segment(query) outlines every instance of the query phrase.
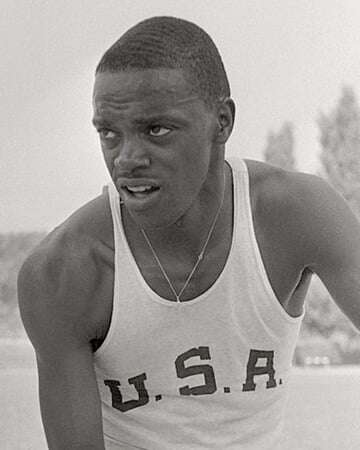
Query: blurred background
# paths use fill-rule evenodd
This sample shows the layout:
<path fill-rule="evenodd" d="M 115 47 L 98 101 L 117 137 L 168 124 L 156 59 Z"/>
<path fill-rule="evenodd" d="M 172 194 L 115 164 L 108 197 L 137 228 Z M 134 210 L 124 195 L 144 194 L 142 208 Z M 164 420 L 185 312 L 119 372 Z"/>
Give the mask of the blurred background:
<path fill-rule="evenodd" d="M 71 0 L 3 0 L 0 15 L 1 58 L 0 85 L 1 104 L 0 113 L 1 146 L 0 151 L 0 370 L 0 379 L 5 387 L 19 379 L 13 391 L 7 389 L 6 425 L 0 419 L 0 448 L 45 448 L 43 438 L 32 429 L 33 423 L 19 414 L 30 409 L 26 417 L 35 415 L 39 431 L 39 411 L 31 406 L 36 400 L 36 377 L 34 356 L 19 317 L 16 288 L 17 271 L 28 252 L 50 231 L 83 204 L 100 193 L 108 178 L 101 155 L 96 133 L 91 124 L 92 110 L 91 100 L 95 66 L 106 49 L 127 29 L 142 19 L 155 15 L 172 15 L 193 21 L 205 29 L 215 41 L 223 58 L 237 108 L 235 129 L 227 147 L 228 155 L 264 160 L 280 167 L 317 174 L 333 185 L 346 199 L 355 213 L 360 219 L 360 112 L 358 96 L 360 92 L 360 3 L 356 0 L 330 1 L 254 0 L 214 2 L 210 0 L 185 1 L 157 0 L 146 3 L 139 0 L 109 0 L 105 1 Z M 304 391 L 295 390 L 298 403 L 308 396 L 313 400 L 326 391 L 329 403 L 329 391 L 345 383 L 359 384 L 356 366 L 360 363 L 360 335 L 336 306 L 320 281 L 314 278 L 308 295 L 306 313 L 293 363 L 299 368 L 294 383 L 305 380 Z M 316 447 L 313 440 L 300 448 L 335 448 L 337 434 L 324 439 L 318 432 Z M 358 448 L 360 443 L 349 437 L 345 416 L 339 420 L 350 444 L 344 448 Z M 348 407 L 353 394 L 352 390 L 342 400 L 334 398 L 335 410 L 342 403 Z M 24 402 L 20 408 L 14 400 L 20 386 L 24 387 Z M 304 368 L 317 368 L 310 378 L 308 392 Z M 327 431 L 335 419 L 323 417 L 323 425 Z M 292 417 L 307 406 L 298 404 Z M 334 382 L 329 381 L 329 368 L 333 368 Z M 19 421 L 23 429 L 21 438 L 17 438 Z"/>

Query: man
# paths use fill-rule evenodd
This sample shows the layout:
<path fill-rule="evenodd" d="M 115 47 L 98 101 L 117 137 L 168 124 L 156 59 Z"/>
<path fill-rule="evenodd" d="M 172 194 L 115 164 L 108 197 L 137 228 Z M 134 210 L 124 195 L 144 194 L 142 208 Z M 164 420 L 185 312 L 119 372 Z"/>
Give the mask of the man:
<path fill-rule="evenodd" d="M 256 161 L 224 160 L 224 147 L 232 131 L 235 109 L 221 57 L 208 35 L 193 23 L 170 17 L 156 17 L 141 22 L 124 34 L 103 56 L 97 68 L 93 97 L 95 126 L 99 134 L 103 155 L 113 182 L 104 194 L 89 202 L 48 235 L 23 265 L 19 278 L 19 299 L 23 322 L 36 351 L 42 419 L 50 449 L 268 449 L 281 448 L 281 426 L 290 366 L 303 313 L 303 302 L 312 273 L 318 274 L 344 313 L 360 329 L 360 226 L 343 199 L 318 177 L 288 172 Z"/>

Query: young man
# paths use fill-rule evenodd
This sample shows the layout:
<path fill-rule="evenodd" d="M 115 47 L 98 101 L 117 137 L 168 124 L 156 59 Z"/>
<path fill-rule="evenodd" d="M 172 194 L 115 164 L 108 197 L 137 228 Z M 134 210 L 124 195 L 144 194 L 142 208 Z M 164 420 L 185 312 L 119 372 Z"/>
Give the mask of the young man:
<path fill-rule="evenodd" d="M 42 419 L 50 449 L 252 449 L 256 450 L 281 448 L 281 425 L 290 367 L 303 312 L 303 302 L 312 273 L 318 274 L 344 313 L 360 329 L 360 225 L 342 198 L 318 177 L 297 173 L 290 173 L 256 161 L 224 160 L 225 144 L 232 131 L 235 108 L 219 53 L 208 35 L 194 24 L 170 17 L 157 17 L 141 22 L 122 36 L 105 54 L 97 67 L 94 91 L 94 122 L 112 181 L 105 193 L 84 206 L 48 235 L 23 265 L 19 278 L 19 299 L 23 322 L 36 351 Z"/>

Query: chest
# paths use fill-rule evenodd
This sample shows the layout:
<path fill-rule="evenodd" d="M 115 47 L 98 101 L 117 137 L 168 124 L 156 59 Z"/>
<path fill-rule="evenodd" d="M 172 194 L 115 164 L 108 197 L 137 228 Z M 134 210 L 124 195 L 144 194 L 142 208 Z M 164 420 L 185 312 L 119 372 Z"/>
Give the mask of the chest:
<path fill-rule="evenodd" d="M 275 251 L 266 239 L 266 233 L 262 233 L 258 230 L 258 240 L 259 248 L 268 279 L 275 294 L 281 305 L 289 315 L 295 317 L 301 314 L 304 300 L 310 280 L 311 274 L 295 268 L 289 253 L 285 252 L 281 254 Z M 154 259 L 150 251 L 137 253 L 134 249 L 137 263 L 137 269 L 150 289 L 164 299 L 171 301 L 175 300 L 173 289 L 179 294 L 194 267 L 193 263 L 185 263 L 184 260 L 173 255 L 163 260 L 162 266 L 166 271 L 167 280 L 164 274 Z M 225 269 L 231 248 L 232 241 L 230 237 L 219 247 L 208 253 L 200 263 L 190 279 L 181 296 L 181 301 L 188 301 L 199 296 L 208 290 L 218 281 Z M 110 326 L 113 309 L 114 275 L 114 253 L 102 264 L 102 283 L 92 300 L 91 319 L 94 329 L 94 349 L 100 346 L 106 335 Z M 239 271 L 243 270 L 239 266 Z"/>
<path fill-rule="evenodd" d="M 173 253 L 161 254 L 161 258 L 147 246 L 138 247 L 134 246 L 131 249 L 139 271 L 149 287 L 162 298 L 174 301 L 180 293 L 180 301 L 189 301 L 200 296 L 214 285 L 221 276 L 228 262 L 233 243 L 233 228 L 224 233 L 223 239 L 219 240 L 217 246 L 209 248 L 202 260 L 198 261 L 194 258 L 187 258 L 180 254 Z M 254 217 L 255 244 L 258 248 L 261 256 L 261 263 L 264 267 L 267 278 L 279 302 L 289 315 L 295 317 L 301 314 L 304 300 L 311 276 L 309 272 L 304 272 L 298 260 L 296 250 L 284 237 L 281 233 L 270 233 L 265 224 L 263 224 Z M 246 261 L 242 259 L 242 266 L 246 265 Z M 238 266 L 238 271 L 242 271 L 243 267 Z"/>
<path fill-rule="evenodd" d="M 186 258 L 180 255 L 173 254 L 163 255 L 161 259 L 155 257 L 149 249 L 145 249 L 137 255 L 137 263 L 139 271 L 149 287 L 159 296 L 170 301 L 175 301 L 177 297 L 181 301 L 189 301 L 200 296 L 209 289 L 221 276 L 226 266 L 231 246 L 231 239 L 228 238 L 215 247 L 213 247 L 203 254 L 203 258 L 198 255 Z"/>
<path fill-rule="evenodd" d="M 233 241 L 233 228 L 231 225 L 221 231 L 223 239 L 217 239 L 218 244 L 207 249 L 202 260 L 197 264 L 196 254 L 191 257 L 181 252 L 157 252 L 158 261 L 141 234 L 129 228 L 127 232 L 127 242 L 130 252 L 129 256 L 133 261 L 132 267 L 134 271 L 138 271 L 140 276 L 146 284 L 155 294 L 169 301 L 175 301 L 180 292 L 180 301 L 189 301 L 200 296 L 214 285 L 221 277 L 227 264 Z M 291 316 L 295 317 L 301 314 L 304 300 L 310 279 L 310 274 L 303 272 L 301 267 L 297 262 L 296 251 L 290 247 L 283 235 L 273 230 L 269 230 L 265 223 L 257 218 L 255 209 L 253 219 L 256 241 L 268 280 L 277 299 L 286 312 Z M 114 249 L 111 254 L 107 253 L 106 258 L 99 258 L 99 270 L 102 274 L 101 278 L 102 282 L 91 301 L 91 320 L 94 325 L 94 332 L 101 343 L 109 329 L 112 313 L 114 285 Z M 239 271 L 244 269 L 239 266 Z"/>

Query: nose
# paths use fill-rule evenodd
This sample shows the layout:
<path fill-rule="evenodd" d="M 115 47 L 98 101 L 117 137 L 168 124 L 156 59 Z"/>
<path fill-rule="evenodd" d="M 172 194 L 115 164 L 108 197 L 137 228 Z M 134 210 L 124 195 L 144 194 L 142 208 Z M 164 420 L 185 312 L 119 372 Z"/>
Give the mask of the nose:
<path fill-rule="evenodd" d="M 118 153 L 114 160 L 114 165 L 117 170 L 121 172 L 127 173 L 131 173 L 137 169 L 149 167 L 150 163 L 150 159 L 146 151 L 138 140 L 131 141 L 127 140 L 128 141 L 123 142 L 119 149 Z"/>

